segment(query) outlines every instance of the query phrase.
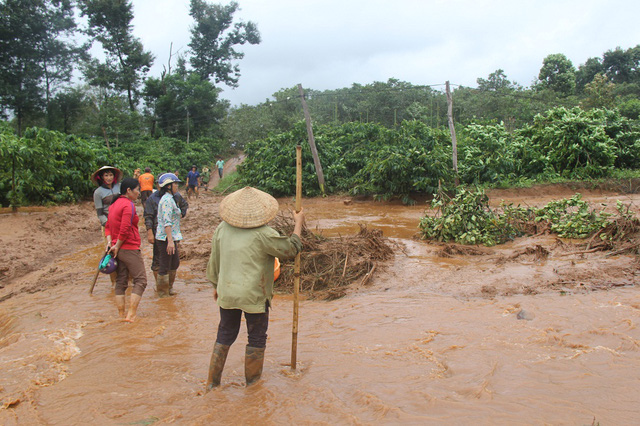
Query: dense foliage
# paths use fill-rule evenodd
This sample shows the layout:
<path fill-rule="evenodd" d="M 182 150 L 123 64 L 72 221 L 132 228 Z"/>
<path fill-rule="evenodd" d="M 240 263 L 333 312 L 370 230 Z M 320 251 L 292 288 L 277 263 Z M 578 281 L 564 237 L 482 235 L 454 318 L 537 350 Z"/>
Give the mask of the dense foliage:
<path fill-rule="evenodd" d="M 311 196 L 320 192 L 306 139 L 300 95 L 297 87 L 283 88 L 262 104 L 232 108 L 221 96 L 220 84 L 235 88 L 241 83 L 238 62 L 245 56 L 239 47 L 261 43 L 257 24 L 239 19 L 239 3 L 217 4 L 204 0 L 190 0 L 190 50 L 169 48 L 169 60 L 158 75 L 150 75 L 155 55 L 133 34 L 134 12 L 133 1 L 0 0 L 0 115 L 13 130 L 2 128 L 1 204 L 45 203 L 76 199 L 90 193 L 87 171 L 103 164 L 114 164 L 130 174 L 134 168 L 151 166 L 156 172 L 209 164 L 214 156 L 246 148 L 247 158 L 238 179 L 278 195 L 293 193 L 295 177 L 294 145 L 304 145 L 304 191 Z M 451 140 L 447 127 L 447 104 L 443 82 L 425 87 L 396 79 L 324 91 L 305 89 L 305 97 L 315 124 L 316 140 L 328 192 L 348 192 L 387 198 L 398 196 L 411 203 L 411 194 L 453 189 L 456 181 L 469 184 L 505 184 L 523 180 L 580 179 L 607 176 L 615 169 L 640 169 L 640 45 L 609 50 L 577 67 L 561 52 L 541 59 L 541 68 L 530 88 L 509 80 L 501 68 L 477 81 L 477 88 L 453 86 L 453 117 L 458 135 L 458 170 L 453 169 Z M 73 68 L 82 71 L 81 81 L 71 80 Z M 73 40 L 87 40 L 82 46 Z"/>
<path fill-rule="evenodd" d="M 11 204 L 15 206 L 27 203 L 60 202 L 74 201 L 93 190 L 89 177 L 95 168 L 97 154 L 91 145 L 80 139 L 43 129 L 31 128 L 26 130 L 22 138 L 18 138 L 13 131 L 4 125 L 0 130 L 0 163 L 4 165 L 0 170 L 0 203 L 4 206 Z"/>
<path fill-rule="evenodd" d="M 44 129 L 30 128 L 25 131 L 22 137 L 18 137 L 8 126 L 4 125 L 0 128 L 0 162 L 3 166 L 0 170 L 0 202 L 1 206 L 69 202 L 78 200 L 91 194 L 96 187 L 90 180 L 91 173 L 101 166 L 108 164 L 120 168 L 126 175 L 131 176 L 135 168 L 143 168 L 149 166 L 155 174 L 178 170 L 184 175 L 194 163 L 200 168 L 207 165 L 210 167 L 219 151 L 215 141 L 201 141 L 197 143 L 187 144 L 181 140 L 168 138 L 139 140 L 108 151 L 99 141 L 87 141 L 74 136 Z"/>
<path fill-rule="evenodd" d="M 430 205 L 436 210 L 435 216 L 426 215 L 421 220 L 419 225 L 423 238 L 446 242 L 453 241 L 462 244 L 480 244 L 491 246 L 505 242 L 523 234 L 524 230 L 522 225 L 529 215 L 526 210 L 504 205 L 503 211 L 499 212 L 490 208 L 488 203 L 489 199 L 482 190 L 474 190 L 460 189 L 454 198 L 449 197 L 445 192 L 439 192 Z"/>
<path fill-rule="evenodd" d="M 575 179 L 595 178 L 610 175 L 616 163 L 627 168 L 637 168 L 640 163 L 640 128 L 615 111 L 595 109 L 587 111 L 577 108 L 558 107 L 536 116 L 531 124 L 509 133 L 503 124 L 472 124 L 459 130 L 458 177 L 461 182 L 471 184 L 493 184 L 501 182 L 516 182 L 520 179 L 547 180 L 556 178 Z M 408 203 L 412 193 L 434 194 L 439 188 L 454 189 L 456 175 L 453 168 L 451 140 L 447 131 L 430 127 L 418 120 L 402 122 L 398 127 L 389 128 L 371 123 L 349 123 L 337 126 L 314 125 L 314 133 L 325 178 L 327 192 L 347 192 L 388 198 L 398 196 Z M 308 145 L 304 123 L 300 122 L 289 132 L 274 135 L 249 143 L 246 148 L 247 159 L 240 169 L 240 181 L 278 195 L 292 195 L 295 187 L 295 144 L 303 144 L 303 188 L 306 195 L 317 195 L 319 191 L 314 165 Z"/>
<path fill-rule="evenodd" d="M 454 242 L 462 244 L 475 244 L 491 246 L 505 242 L 539 229 L 534 224 L 540 224 L 553 233 L 564 238 L 584 238 L 599 234 L 601 239 L 613 238 L 611 234 L 603 231 L 620 219 L 637 222 L 621 202 L 617 201 L 617 214 L 606 213 L 604 205 L 599 211 L 582 199 L 579 193 L 570 198 L 553 201 L 539 209 L 502 204 L 496 209 L 489 208 L 489 200 L 484 191 L 477 189 L 460 189 L 453 199 L 441 191 L 432 201 L 431 206 L 436 210 L 434 215 L 425 214 L 419 225 L 422 238 L 445 242 Z"/>
<path fill-rule="evenodd" d="M 377 194 L 385 198 L 397 195 L 406 197 L 413 192 L 432 192 L 437 189 L 440 181 L 451 181 L 450 155 L 451 147 L 445 131 L 432 129 L 419 122 L 405 122 L 397 129 L 388 129 L 382 126 L 373 124 L 350 123 L 342 126 L 315 126 L 314 133 L 325 178 L 327 193 L 350 191 L 355 194 Z M 307 135 L 304 123 L 300 122 L 289 132 L 272 136 L 249 144 L 245 151 L 247 158 L 239 168 L 241 181 L 277 195 L 292 195 L 295 188 L 295 146 L 300 143 L 303 148 L 303 190 L 306 195 L 316 195 L 320 193 L 312 156 L 306 140 Z"/>

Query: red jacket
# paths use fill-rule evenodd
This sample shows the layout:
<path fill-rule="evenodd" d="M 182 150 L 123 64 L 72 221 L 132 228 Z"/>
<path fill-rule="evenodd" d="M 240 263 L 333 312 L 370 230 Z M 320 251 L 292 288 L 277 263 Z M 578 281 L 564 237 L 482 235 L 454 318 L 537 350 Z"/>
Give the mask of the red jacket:
<path fill-rule="evenodd" d="M 112 235 L 112 245 L 115 245 L 117 240 L 122 240 L 123 242 L 121 249 L 132 250 L 136 250 L 140 248 L 141 240 L 138 228 L 139 218 L 135 209 L 134 203 L 122 195 L 110 206 L 108 219 L 105 228 L 105 235 Z"/>

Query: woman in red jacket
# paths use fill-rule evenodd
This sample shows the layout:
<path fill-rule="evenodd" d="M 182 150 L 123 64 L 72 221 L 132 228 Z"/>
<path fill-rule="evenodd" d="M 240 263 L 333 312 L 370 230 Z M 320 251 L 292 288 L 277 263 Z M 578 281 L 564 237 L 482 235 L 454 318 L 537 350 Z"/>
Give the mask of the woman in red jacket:
<path fill-rule="evenodd" d="M 134 203 L 140 195 L 140 186 L 137 179 L 125 178 L 120 185 L 121 196 L 110 207 L 108 219 L 105 228 L 105 232 L 112 256 L 116 257 L 118 262 L 117 269 L 117 276 L 115 288 L 115 298 L 120 317 L 129 322 L 133 322 L 136 317 L 136 312 L 147 283 L 144 262 L 140 250 L 141 239 L 138 229 L 139 218 L 136 211 Z M 128 313 L 125 317 L 125 295 L 128 285 L 129 275 L 133 280 L 133 285 Z"/>

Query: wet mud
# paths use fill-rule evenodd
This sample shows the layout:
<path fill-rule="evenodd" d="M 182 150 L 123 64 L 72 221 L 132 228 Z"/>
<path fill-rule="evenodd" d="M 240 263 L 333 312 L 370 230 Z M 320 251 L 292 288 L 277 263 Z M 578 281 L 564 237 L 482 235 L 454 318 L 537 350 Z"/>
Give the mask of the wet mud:
<path fill-rule="evenodd" d="M 219 314 L 204 274 L 211 236 L 219 220 L 216 207 L 221 198 L 205 192 L 191 207 L 184 224 L 183 257 L 176 284 L 179 295 L 161 300 L 154 294 L 152 275 L 133 325 L 118 321 L 109 278 L 101 275 L 91 298 L 87 293 L 102 246 L 99 224 L 90 203 L 0 214 L 0 419 L 2 424 L 413 424 L 635 424 L 640 416 L 640 398 L 636 390 L 640 375 L 640 299 L 637 257 L 630 254 L 608 256 L 606 252 L 580 253 L 577 241 L 561 240 L 551 235 L 523 238 L 492 248 L 434 244 L 413 239 L 426 204 L 408 206 L 339 197 L 303 200 L 309 228 L 329 238 L 357 234 L 362 223 L 395 243 L 392 257 L 364 283 L 356 282 L 338 300 L 324 301 L 305 298 L 301 301 L 296 370 L 290 369 L 292 296 L 281 293 L 274 299 L 262 382 L 246 389 L 243 365 L 245 329 L 231 349 L 220 388 L 205 394 L 205 382 Z M 552 186 L 530 191 L 497 191 L 489 194 L 493 202 L 539 205 L 575 194 L 572 188 Z M 613 206 L 618 198 L 638 211 L 640 196 L 618 191 L 582 191 L 584 199 Z M 150 246 L 143 240 L 144 260 L 150 264 Z M 291 199 L 280 199 L 282 211 L 294 207 Z"/>

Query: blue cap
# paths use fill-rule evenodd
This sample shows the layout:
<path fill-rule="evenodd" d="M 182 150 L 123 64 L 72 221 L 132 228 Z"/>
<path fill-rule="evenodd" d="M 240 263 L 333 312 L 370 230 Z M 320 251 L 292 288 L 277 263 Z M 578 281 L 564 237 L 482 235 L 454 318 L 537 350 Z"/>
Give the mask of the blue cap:
<path fill-rule="evenodd" d="M 159 177 L 158 182 L 160 187 L 163 187 L 168 184 L 176 182 L 183 182 L 173 173 L 167 173 L 163 174 Z"/>

